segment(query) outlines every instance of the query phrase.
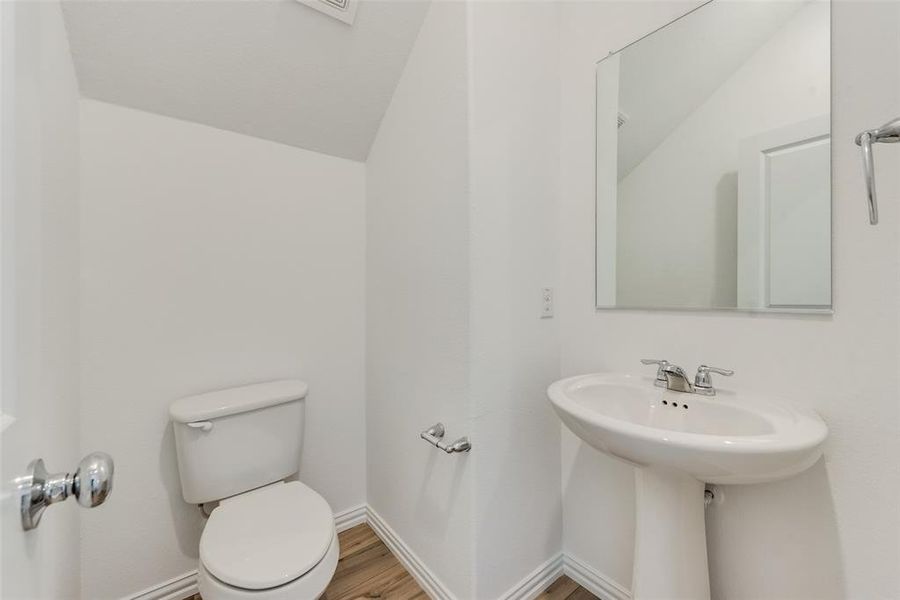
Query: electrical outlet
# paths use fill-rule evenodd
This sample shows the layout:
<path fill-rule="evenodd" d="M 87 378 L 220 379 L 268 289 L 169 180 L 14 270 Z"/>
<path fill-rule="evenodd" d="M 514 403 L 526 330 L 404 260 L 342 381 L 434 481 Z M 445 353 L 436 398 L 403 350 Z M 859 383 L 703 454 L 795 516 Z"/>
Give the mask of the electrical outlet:
<path fill-rule="evenodd" d="M 553 288 L 542 288 L 542 299 L 541 318 L 551 318 L 554 316 L 553 297 Z"/>

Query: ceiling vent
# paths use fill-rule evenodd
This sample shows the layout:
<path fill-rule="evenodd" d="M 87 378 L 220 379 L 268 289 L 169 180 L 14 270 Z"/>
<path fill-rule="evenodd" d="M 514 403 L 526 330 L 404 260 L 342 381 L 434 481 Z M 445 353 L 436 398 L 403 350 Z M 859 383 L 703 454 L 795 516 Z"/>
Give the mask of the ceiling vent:
<path fill-rule="evenodd" d="M 343 22 L 349 25 L 353 25 L 359 0 L 297 0 L 297 1 Z"/>

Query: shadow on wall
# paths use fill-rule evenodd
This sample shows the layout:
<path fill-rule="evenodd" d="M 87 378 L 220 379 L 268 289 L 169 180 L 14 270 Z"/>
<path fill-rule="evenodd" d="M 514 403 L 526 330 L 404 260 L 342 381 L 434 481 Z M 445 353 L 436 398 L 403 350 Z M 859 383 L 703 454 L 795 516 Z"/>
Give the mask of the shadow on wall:
<path fill-rule="evenodd" d="M 434 477 L 438 460 L 446 458 L 441 451 L 431 448 L 420 479 L 420 484 L 415 507 L 415 521 L 417 525 L 425 527 L 436 539 L 443 539 L 451 520 L 449 514 L 460 500 L 458 496 L 462 487 L 462 482 L 470 454 L 460 455 L 453 455 L 454 463 L 452 476 L 448 478 L 445 472 L 439 472 L 436 481 Z"/>
<path fill-rule="evenodd" d="M 737 307 L 737 271 L 738 225 L 737 221 L 738 207 L 738 173 L 734 171 L 723 174 L 716 186 L 716 194 L 715 213 L 713 221 L 714 230 L 712 251 L 714 258 L 714 285 L 711 306 L 718 307 Z"/>
<path fill-rule="evenodd" d="M 574 445 L 575 453 L 571 460 L 568 474 L 564 472 L 563 509 L 564 533 L 564 551 L 581 562 L 594 568 L 602 568 L 602 576 L 627 589 L 631 588 L 635 533 L 635 516 L 634 469 L 631 465 L 602 453 L 578 439 L 570 432 L 564 430 L 563 435 L 565 445 Z M 596 515 L 590 519 L 572 518 L 572 515 Z M 616 540 L 613 544 L 597 542 L 604 540 Z"/>
<path fill-rule="evenodd" d="M 475 556 L 478 573 L 476 586 L 477 598 L 499 597 L 507 590 L 529 576 L 535 567 L 558 555 L 562 548 L 562 511 L 561 480 L 549 477 L 560 470 L 560 423 L 541 389 L 539 397 L 521 393 L 516 400 L 516 408 L 494 411 L 477 419 L 480 423 L 475 426 L 482 455 L 477 476 Z M 531 409 L 523 408 L 536 401 L 542 403 Z"/>
<path fill-rule="evenodd" d="M 823 457 L 812 468 L 793 478 L 773 483 L 744 486 L 719 486 L 724 493 L 723 503 L 710 506 L 706 515 L 712 598 L 745 598 L 738 591 L 754 590 L 756 597 L 799 600 L 838 600 L 846 597 L 842 558 L 830 483 Z M 746 565 L 754 565 L 755 569 L 747 569 Z"/>
<path fill-rule="evenodd" d="M 722 502 L 714 504 L 706 512 L 707 538 L 712 598 L 736 600 L 841 600 L 851 596 L 846 593 L 843 564 L 830 483 L 824 460 L 820 459 L 812 468 L 790 479 L 766 484 L 731 486 L 718 486 Z M 626 588 L 630 587 L 633 562 L 634 514 L 633 468 L 569 437 L 565 444 L 576 443 L 569 473 L 565 474 L 564 503 L 577 514 L 608 515 L 602 518 L 566 522 L 566 552 L 587 565 L 603 566 L 603 576 Z M 616 544 L 597 544 L 598 539 L 614 539 Z"/>
<path fill-rule="evenodd" d="M 167 422 L 161 439 L 159 457 L 159 476 L 167 495 L 171 511 L 174 532 L 181 552 L 186 556 L 199 559 L 199 541 L 204 525 L 204 520 L 198 508 L 185 502 L 183 498 L 175 449 L 174 432 L 171 422 Z"/>

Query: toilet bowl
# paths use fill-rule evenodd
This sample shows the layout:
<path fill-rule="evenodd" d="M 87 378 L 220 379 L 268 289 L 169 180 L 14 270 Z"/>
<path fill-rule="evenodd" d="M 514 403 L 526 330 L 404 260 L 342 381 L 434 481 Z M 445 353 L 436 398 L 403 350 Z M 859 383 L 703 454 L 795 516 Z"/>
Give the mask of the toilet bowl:
<path fill-rule="evenodd" d="M 199 587 L 203 600 L 312 600 L 320 597 L 333 576 L 338 560 L 339 548 L 331 508 L 321 496 L 300 482 L 278 483 L 225 500 L 212 513 L 201 537 L 200 548 Z"/>
<path fill-rule="evenodd" d="M 200 538 L 198 584 L 203 600 L 314 600 L 322 596 L 335 572 L 340 553 L 331 507 L 317 492 L 299 481 L 284 482 L 299 470 L 304 417 L 303 402 L 307 392 L 306 383 L 295 380 L 281 380 L 222 390 L 179 399 L 170 405 L 183 497 L 191 505 L 219 501 L 219 506 L 213 510 Z"/>

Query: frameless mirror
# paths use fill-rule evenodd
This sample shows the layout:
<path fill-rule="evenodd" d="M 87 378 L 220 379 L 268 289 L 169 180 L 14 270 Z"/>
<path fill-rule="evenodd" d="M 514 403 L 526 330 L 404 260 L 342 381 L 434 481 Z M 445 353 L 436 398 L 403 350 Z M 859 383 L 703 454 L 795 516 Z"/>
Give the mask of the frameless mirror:
<path fill-rule="evenodd" d="M 831 308 L 830 11 L 830 3 L 818 0 L 734 1 L 714 0 L 597 63 L 596 73 L 596 295 L 598 308 L 727 309 L 771 311 L 828 312 Z"/>

